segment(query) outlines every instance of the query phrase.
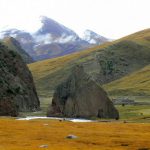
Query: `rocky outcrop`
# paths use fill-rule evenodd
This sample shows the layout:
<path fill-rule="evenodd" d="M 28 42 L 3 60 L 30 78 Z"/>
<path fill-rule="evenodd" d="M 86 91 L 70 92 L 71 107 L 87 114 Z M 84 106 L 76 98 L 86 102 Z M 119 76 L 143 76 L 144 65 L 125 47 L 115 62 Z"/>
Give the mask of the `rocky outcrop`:
<path fill-rule="evenodd" d="M 1 43 L 0 44 L 0 115 L 4 115 L 17 116 L 18 112 L 21 111 L 34 111 L 39 109 L 40 105 L 39 99 L 38 99 L 32 76 L 28 68 L 18 53 L 12 50 L 10 50 L 5 46 Z"/>
<path fill-rule="evenodd" d="M 55 92 L 52 100 L 52 104 L 50 106 L 48 111 L 47 116 L 55 116 L 76 117 L 82 117 L 87 118 L 91 117 L 106 118 L 114 118 L 118 119 L 119 118 L 119 114 L 108 97 L 105 91 L 98 85 L 92 80 L 90 78 L 84 71 L 82 66 L 76 65 L 72 72 L 72 73 L 66 81 L 60 84 L 57 88 Z"/>

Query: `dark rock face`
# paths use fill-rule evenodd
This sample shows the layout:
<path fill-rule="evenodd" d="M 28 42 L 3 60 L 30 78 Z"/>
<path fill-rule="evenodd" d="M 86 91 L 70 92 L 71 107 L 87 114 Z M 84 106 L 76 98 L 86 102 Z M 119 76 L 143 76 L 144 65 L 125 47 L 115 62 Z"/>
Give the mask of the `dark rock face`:
<path fill-rule="evenodd" d="M 76 117 L 82 117 L 87 118 L 91 117 L 108 118 L 114 118 L 118 119 L 119 118 L 119 114 L 118 112 L 113 105 L 113 104 L 107 96 L 106 92 L 92 80 L 90 78 L 84 71 L 82 66 L 76 66 L 73 70 L 72 74 L 69 77 L 65 82 L 60 84 L 57 88 L 55 92 L 52 100 L 52 104 L 49 108 L 47 115 L 50 116 L 55 116 Z"/>
<path fill-rule="evenodd" d="M 6 47 L 0 43 L 0 115 L 18 116 L 17 115 L 19 111 L 34 111 L 39 109 L 40 105 L 39 99 L 38 99 L 32 76 L 24 61 L 22 59 L 20 55 L 16 52 L 12 50 L 10 50 Z"/>

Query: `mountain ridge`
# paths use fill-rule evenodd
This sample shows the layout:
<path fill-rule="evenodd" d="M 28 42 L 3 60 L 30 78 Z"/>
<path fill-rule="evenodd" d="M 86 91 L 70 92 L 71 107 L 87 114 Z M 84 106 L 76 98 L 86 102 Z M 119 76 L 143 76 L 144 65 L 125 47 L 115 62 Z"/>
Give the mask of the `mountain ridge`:
<path fill-rule="evenodd" d="M 91 44 L 87 41 L 81 38 L 72 30 L 57 22 L 56 21 L 45 16 L 42 16 L 41 19 L 42 26 L 35 32 L 31 34 L 31 33 L 24 31 L 23 31 L 16 29 L 11 29 L 4 31 L 1 32 L 1 38 L 11 36 L 15 38 L 20 43 L 22 47 L 33 59 L 37 61 L 56 57 L 61 56 L 79 51 L 86 49 L 94 45 L 98 45 L 108 41 L 107 38 L 102 37 L 95 33 L 96 38 L 92 37 L 95 42 Z"/>
<path fill-rule="evenodd" d="M 3 44 L 6 44 L 4 45 L 8 46 L 8 48 L 13 50 L 17 52 L 19 54 L 20 54 L 25 63 L 29 63 L 27 64 L 35 62 L 34 61 L 31 57 L 27 52 L 24 51 L 26 50 L 23 50 L 20 44 L 15 38 L 11 37 L 7 37 L 2 40 Z"/>

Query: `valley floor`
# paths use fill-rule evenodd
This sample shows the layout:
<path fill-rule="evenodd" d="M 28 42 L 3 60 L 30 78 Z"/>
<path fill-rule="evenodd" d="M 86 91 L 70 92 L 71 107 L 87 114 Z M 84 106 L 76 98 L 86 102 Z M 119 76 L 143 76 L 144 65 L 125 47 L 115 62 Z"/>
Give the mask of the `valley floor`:
<path fill-rule="evenodd" d="M 80 123 L 75 123 L 67 121 L 51 120 L 34 120 L 24 121 L 16 120 L 12 118 L 0 118 L 0 150 L 36 150 L 40 149 L 55 150 L 150 150 L 150 123 L 124 123 L 119 121 L 113 122 L 102 122 Z M 76 135 L 79 138 L 75 139 L 69 139 L 65 138 L 70 134 Z M 49 146 L 46 148 L 41 148 L 40 145 L 44 145 Z"/>

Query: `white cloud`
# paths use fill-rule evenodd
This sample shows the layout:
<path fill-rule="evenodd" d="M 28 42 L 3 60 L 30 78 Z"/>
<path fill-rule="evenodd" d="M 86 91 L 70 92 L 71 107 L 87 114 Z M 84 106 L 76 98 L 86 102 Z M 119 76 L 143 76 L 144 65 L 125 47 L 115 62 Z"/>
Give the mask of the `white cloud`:
<path fill-rule="evenodd" d="M 61 37 L 57 37 L 57 38 L 52 36 L 51 34 L 45 34 L 41 35 L 33 35 L 34 38 L 37 43 L 47 44 L 56 43 L 66 43 L 70 41 L 70 42 L 75 41 L 77 37 L 72 35 L 70 36 L 64 35 L 64 33 Z"/>
<path fill-rule="evenodd" d="M 62 35 L 62 36 L 54 41 L 54 42 L 59 43 L 66 43 L 70 41 L 71 42 L 75 41 L 77 37 L 73 35 L 68 36 L 64 35 Z"/>
<path fill-rule="evenodd" d="M 42 35 L 33 35 L 34 38 L 37 43 L 47 44 L 51 44 L 53 42 L 53 38 L 52 38 L 51 34 L 46 34 Z"/>
<path fill-rule="evenodd" d="M 0 20 L 1 18 L 0 30 L 6 26 L 12 28 L 16 28 L 25 30 L 34 31 L 41 26 L 41 24 L 38 17 L 42 15 L 47 16 L 65 25 L 74 30 L 80 35 L 85 29 L 89 29 L 93 30 L 98 33 L 109 38 L 118 38 L 136 31 L 141 30 L 145 28 L 150 28 L 150 21 L 149 17 L 150 11 L 149 7 L 150 5 L 150 0 L 0 0 Z"/>
<path fill-rule="evenodd" d="M 96 44 L 96 41 L 93 39 L 92 38 L 89 42 L 89 43 L 94 44 Z"/>

